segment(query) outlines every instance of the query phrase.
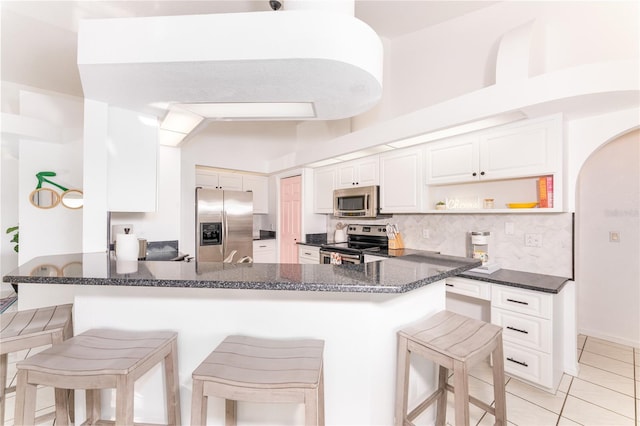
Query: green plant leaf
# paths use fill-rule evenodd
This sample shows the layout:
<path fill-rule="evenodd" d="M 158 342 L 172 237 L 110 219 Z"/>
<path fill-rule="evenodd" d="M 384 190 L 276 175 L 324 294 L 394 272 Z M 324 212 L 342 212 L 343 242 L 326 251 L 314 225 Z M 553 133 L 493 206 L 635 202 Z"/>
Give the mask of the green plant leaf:
<path fill-rule="evenodd" d="M 9 233 L 17 231 L 19 228 L 19 226 L 15 226 L 7 228 L 6 233 L 9 234 Z"/>

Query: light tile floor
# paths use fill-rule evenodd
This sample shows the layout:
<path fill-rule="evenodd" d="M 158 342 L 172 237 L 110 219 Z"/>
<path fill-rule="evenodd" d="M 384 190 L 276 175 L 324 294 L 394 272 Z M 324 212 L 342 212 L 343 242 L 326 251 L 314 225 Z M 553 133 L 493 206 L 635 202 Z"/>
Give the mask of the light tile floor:
<path fill-rule="evenodd" d="M 579 376 L 575 377 L 564 374 L 557 393 L 553 394 L 543 391 L 513 378 L 506 377 L 507 407 L 508 425 L 527 426 L 573 426 L 577 425 L 640 426 L 640 349 L 622 345 L 591 337 L 580 335 L 578 341 Z M 487 403 L 493 403 L 492 374 L 488 361 L 477 366 L 471 372 L 470 383 L 470 393 Z M 38 416 L 53 410 L 54 400 L 51 388 L 39 388 L 38 393 Z M 482 426 L 494 424 L 493 416 L 472 405 L 470 409 L 472 425 Z M 17 354 L 11 354 L 9 358 L 9 377 L 15 382 L 15 362 L 26 357 L 29 353 L 25 351 Z M 13 425 L 14 393 L 7 398 L 5 425 Z M 454 424 L 453 397 L 449 392 L 447 416 L 448 424 Z M 41 424 L 54 425 L 53 420 Z M 17 309 L 14 304 L 9 310 Z"/>

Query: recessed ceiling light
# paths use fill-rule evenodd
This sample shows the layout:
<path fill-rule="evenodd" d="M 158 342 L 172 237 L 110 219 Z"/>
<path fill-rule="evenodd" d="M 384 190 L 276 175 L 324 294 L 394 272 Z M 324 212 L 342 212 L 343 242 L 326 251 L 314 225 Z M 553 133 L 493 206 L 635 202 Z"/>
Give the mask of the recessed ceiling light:
<path fill-rule="evenodd" d="M 215 119 L 227 119 L 232 118 L 245 119 L 249 119 L 298 118 L 312 118 L 316 117 L 313 103 L 309 102 L 232 102 L 230 103 L 196 103 L 180 104 L 180 107 L 206 118 Z"/>
<path fill-rule="evenodd" d="M 158 140 L 160 145 L 169 146 L 174 146 L 172 147 L 178 146 L 187 135 L 183 133 L 160 129 L 158 133 Z"/>
<path fill-rule="evenodd" d="M 162 122 L 160 129 L 167 130 L 174 132 L 178 132 L 186 134 L 190 133 L 203 119 L 203 117 L 178 107 L 172 106 Z"/>

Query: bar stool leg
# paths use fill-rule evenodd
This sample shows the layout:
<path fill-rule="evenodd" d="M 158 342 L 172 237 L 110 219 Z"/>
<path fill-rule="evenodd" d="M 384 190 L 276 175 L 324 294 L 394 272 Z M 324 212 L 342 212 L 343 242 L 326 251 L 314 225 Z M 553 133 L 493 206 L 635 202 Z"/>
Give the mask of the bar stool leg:
<path fill-rule="evenodd" d="M 0 421 L 4 424 L 5 415 L 6 393 L 7 380 L 8 362 L 8 358 L 7 354 L 2 354 L 0 357 L 0 411 Z"/>
<path fill-rule="evenodd" d="M 86 389 L 86 419 L 87 424 L 94 424 L 101 419 L 101 395 L 99 389 Z"/>
<path fill-rule="evenodd" d="M 166 391 L 167 407 L 167 416 L 169 425 L 174 425 L 179 426 L 181 423 L 181 411 L 179 397 L 179 379 L 178 375 L 177 348 L 177 341 L 172 341 L 171 350 L 164 359 Z"/>
<path fill-rule="evenodd" d="M 320 375 L 318 387 L 318 409 L 319 413 L 318 418 L 318 422 L 319 426 L 325 426 L 324 397 L 324 379 L 323 366 L 320 371 Z"/>
<path fill-rule="evenodd" d="M 237 401 L 233 400 L 225 399 L 225 426 L 236 426 L 237 422 Z"/>
<path fill-rule="evenodd" d="M 119 375 L 116 380 L 116 416 L 115 421 L 117 425 L 133 425 L 134 385 L 134 381 L 130 379 L 127 375 Z"/>
<path fill-rule="evenodd" d="M 395 422 L 395 426 L 403 426 L 407 415 L 408 401 L 409 360 L 410 355 L 408 349 L 408 342 L 407 338 L 398 335 L 397 367 L 396 376 L 396 383 Z"/>
<path fill-rule="evenodd" d="M 192 390 L 191 420 L 191 425 L 202 425 L 206 424 L 207 414 L 207 409 L 208 397 L 204 393 L 204 384 L 202 380 L 193 379 Z"/>
<path fill-rule="evenodd" d="M 318 400 L 317 389 L 312 389 L 310 390 L 306 390 L 304 399 L 305 399 L 304 405 L 305 411 L 305 426 L 318 426 Z"/>
<path fill-rule="evenodd" d="M 69 394 L 68 390 L 64 389 L 54 388 L 55 400 L 55 407 L 56 419 L 55 424 L 58 426 L 69 426 L 69 402 L 68 400 Z"/>
<path fill-rule="evenodd" d="M 454 398 L 455 402 L 455 424 L 458 425 L 469 426 L 469 397 L 468 374 L 467 367 L 465 363 L 455 360 L 454 361 L 454 384 L 455 394 Z"/>
<path fill-rule="evenodd" d="M 37 386 L 27 383 L 27 372 L 19 369 L 17 376 L 17 382 L 15 406 L 15 411 L 14 424 L 27 426 L 34 425 L 35 421 L 36 399 Z"/>
<path fill-rule="evenodd" d="M 504 368 L 504 358 L 503 351 L 502 336 L 500 335 L 497 340 L 496 348 L 492 351 L 493 367 L 494 397 L 495 401 L 495 425 L 500 426 L 506 426 L 506 402 Z"/>
<path fill-rule="evenodd" d="M 439 365 L 438 393 L 439 392 L 438 400 L 436 406 L 436 426 L 444 426 L 446 423 L 447 399 L 447 391 L 446 386 L 448 378 L 448 368 Z"/>

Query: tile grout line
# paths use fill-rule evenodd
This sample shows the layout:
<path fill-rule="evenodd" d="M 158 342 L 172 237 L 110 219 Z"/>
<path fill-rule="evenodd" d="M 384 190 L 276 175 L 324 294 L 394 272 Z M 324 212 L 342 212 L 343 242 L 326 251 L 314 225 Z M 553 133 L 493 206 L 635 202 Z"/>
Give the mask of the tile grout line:
<path fill-rule="evenodd" d="M 566 403 L 568 399 L 569 393 L 575 377 L 573 376 L 568 376 L 571 377 L 569 385 L 567 388 L 567 392 L 565 393 L 565 397 L 561 408 L 560 411 L 556 425 L 557 426 L 559 425 L 560 421 L 563 416 L 562 415 L 564 411 Z"/>

